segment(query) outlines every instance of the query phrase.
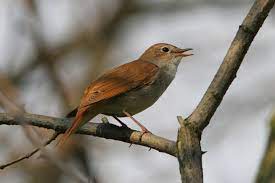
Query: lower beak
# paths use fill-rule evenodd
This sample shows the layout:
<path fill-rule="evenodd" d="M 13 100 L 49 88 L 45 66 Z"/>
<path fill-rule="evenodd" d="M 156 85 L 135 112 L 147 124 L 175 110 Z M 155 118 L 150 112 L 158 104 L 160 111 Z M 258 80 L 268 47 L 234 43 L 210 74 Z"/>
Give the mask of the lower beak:
<path fill-rule="evenodd" d="M 194 50 L 191 48 L 187 48 L 185 49 L 179 49 L 175 51 L 177 57 L 178 56 L 185 57 L 190 56 L 194 55 L 192 53 L 188 53 L 188 51 Z"/>

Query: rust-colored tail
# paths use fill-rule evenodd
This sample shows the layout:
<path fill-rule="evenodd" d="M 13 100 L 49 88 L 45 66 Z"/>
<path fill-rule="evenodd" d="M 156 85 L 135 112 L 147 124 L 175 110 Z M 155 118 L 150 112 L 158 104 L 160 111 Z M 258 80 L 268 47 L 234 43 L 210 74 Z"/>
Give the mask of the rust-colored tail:
<path fill-rule="evenodd" d="M 73 133 L 76 132 L 77 129 L 82 126 L 85 122 L 82 120 L 86 120 L 84 119 L 84 115 L 85 111 L 79 111 L 76 116 L 70 128 L 68 128 L 59 141 L 56 146 L 60 146 L 64 145 L 64 144 Z"/>

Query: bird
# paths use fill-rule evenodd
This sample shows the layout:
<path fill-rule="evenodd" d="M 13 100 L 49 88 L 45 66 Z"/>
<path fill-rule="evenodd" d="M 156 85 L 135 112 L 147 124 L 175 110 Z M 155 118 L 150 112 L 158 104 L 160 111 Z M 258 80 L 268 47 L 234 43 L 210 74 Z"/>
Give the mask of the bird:
<path fill-rule="evenodd" d="M 124 126 L 126 125 L 117 118 L 122 117 L 129 117 L 140 127 L 143 133 L 151 132 L 132 116 L 143 111 L 153 105 L 160 97 L 168 87 L 175 77 L 179 64 L 183 58 L 193 55 L 190 51 L 193 48 L 188 48 L 182 49 L 167 43 L 158 43 L 149 47 L 137 60 L 121 65 L 106 72 L 90 83 L 90 84 L 85 90 L 78 107 L 69 114 L 69 116 L 75 114 L 75 117 L 70 126 L 65 132 L 58 143 L 60 145 L 64 144 L 70 136 L 74 133 L 82 126 L 99 114 L 102 114 L 112 116 L 118 120 Z"/>

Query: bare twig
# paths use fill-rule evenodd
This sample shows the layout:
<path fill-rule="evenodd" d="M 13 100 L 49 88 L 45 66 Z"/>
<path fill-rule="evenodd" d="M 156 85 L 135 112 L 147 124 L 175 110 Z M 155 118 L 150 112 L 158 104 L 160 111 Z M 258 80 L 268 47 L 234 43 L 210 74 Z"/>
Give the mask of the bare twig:
<path fill-rule="evenodd" d="M 44 144 L 41 144 L 39 140 L 35 137 L 34 138 L 33 134 L 38 135 L 38 132 L 33 128 L 29 128 L 29 126 L 27 126 L 27 122 L 29 121 L 24 118 L 24 109 L 20 107 L 17 103 L 13 102 L 13 98 L 9 97 L 6 93 L 8 93 L 9 92 L 5 91 L 0 90 L 0 103 L 4 108 L 4 109 L 10 113 L 8 114 L 17 121 L 18 125 L 22 125 L 23 129 L 23 131 L 28 138 L 32 144 L 40 149 L 45 156 L 46 157 L 65 173 L 69 176 L 80 182 L 86 182 L 86 178 L 78 171 L 77 171 L 71 167 L 65 166 L 63 162 L 62 162 L 57 158 L 49 151 L 44 147 Z M 4 166 L 4 168 L 8 166 L 2 165 Z M 13 89 L 15 88 L 9 87 Z M 55 136 L 54 134 L 52 138 Z"/>
<path fill-rule="evenodd" d="M 176 157 L 176 149 L 175 142 L 152 134 L 144 134 L 140 140 L 142 133 L 131 129 L 127 128 L 120 127 L 112 124 L 100 123 L 88 123 L 76 132 L 80 134 L 91 135 L 108 139 L 118 140 L 123 142 L 135 144 L 145 146 L 156 150 L 162 152 L 169 154 Z M 71 119 L 63 118 L 56 118 L 52 117 L 33 114 L 28 114 L 26 113 L 22 116 L 25 121 L 27 121 L 29 125 L 51 129 L 56 130 L 54 131 L 62 133 L 70 126 Z M 10 115 L 5 113 L 0 113 L 0 125 L 6 124 L 7 125 L 18 125 L 21 123 L 17 119 Z"/>
<path fill-rule="evenodd" d="M 178 152 L 178 160 L 179 160 L 182 182 L 190 182 L 188 183 L 197 182 L 203 182 L 202 161 L 201 162 L 202 153 L 200 145 L 201 134 L 204 128 L 208 125 L 211 118 L 221 102 L 227 90 L 234 79 L 241 63 L 249 47 L 272 7 L 274 6 L 274 0 L 256 0 L 250 10 L 239 29 L 220 67 L 198 106 L 188 118 L 182 122 L 178 134 L 177 144 Z"/>
<path fill-rule="evenodd" d="M 30 158 L 32 156 L 40 150 L 39 146 L 38 148 L 36 148 L 31 152 L 23 156 L 11 161 L 12 162 L 9 162 L 0 166 L 0 169 L 5 169 L 7 167 L 22 161 L 22 160 Z M 45 146 L 49 144 L 54 140 L 55 140 L 59 133 L 56 133 L 55 131 L 55 133 L 49 140 L 45 142 L 43 146 Z"/>

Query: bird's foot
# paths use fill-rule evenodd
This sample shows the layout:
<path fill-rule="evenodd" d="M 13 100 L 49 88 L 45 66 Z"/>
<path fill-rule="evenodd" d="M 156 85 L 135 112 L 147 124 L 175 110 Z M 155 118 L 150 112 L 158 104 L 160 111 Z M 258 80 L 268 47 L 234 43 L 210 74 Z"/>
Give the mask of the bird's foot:
<path fill-rule="evenodd" d="M 150 131 L 137 120 L 130 114 L 128 112 L 124 111 L 122 112 L 128 117 L 141 128 L 142 135 L 146 134 L 147 133 L 152 133 Z"/>

